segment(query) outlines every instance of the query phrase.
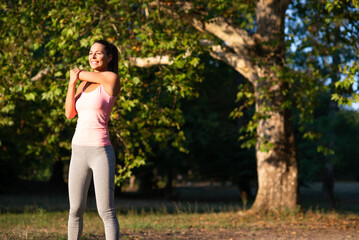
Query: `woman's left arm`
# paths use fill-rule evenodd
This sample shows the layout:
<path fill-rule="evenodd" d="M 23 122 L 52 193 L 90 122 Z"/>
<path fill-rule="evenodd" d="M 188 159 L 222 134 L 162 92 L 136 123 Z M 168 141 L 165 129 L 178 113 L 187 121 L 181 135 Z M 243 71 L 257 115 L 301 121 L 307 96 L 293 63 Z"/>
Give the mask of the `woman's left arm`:
<path fill-rule="evenodd" d="M 101 72 L 80 71 L 79 76 L 79 80 L 81 81 L 85 81 L 100 84 L 105 88 L 106 92 L 113 96 L 117 96 L 119 92 L 120 88 L 120 82 L 117 74 L 109 71 Z"/>

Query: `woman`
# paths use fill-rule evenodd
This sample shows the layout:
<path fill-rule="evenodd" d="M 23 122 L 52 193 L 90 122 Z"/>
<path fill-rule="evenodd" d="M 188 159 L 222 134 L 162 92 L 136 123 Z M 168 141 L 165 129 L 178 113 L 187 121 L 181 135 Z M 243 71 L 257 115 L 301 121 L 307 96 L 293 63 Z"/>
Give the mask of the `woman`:
<path fill-rule="evenodd" d="M 104 223 L 106 240 L 119 240 L 119 224 L 114 209 L 114 186 L 115 164 L 115 155 L 109 137 L 107 125 L 111 112 L 112 108 L 120 90 L 120 81 L 118 77 L 118 52 L 116 47 L 104 40 L 100 40 L 95 42 L 91 47 L 89 54 L 89 63 L 93 71 L 83 71 L 79 69 L 72 69 L 70 72 L 70 78 L 65 106 L 65 114 L 67 118 L 72 119 L 78 114 L 78 119 L 76 129 L 72 141 L 72 152 L 68 179 L 69 190 L 70 210 L 68 224 L 68 240 L 80 239 L 83 226 L 83 215 L 85 211 L 89 186 L 92 175 L 94 183 L 97 208 L 100 215 Z M 75 94 L 76 84 L 79 79 L 81 82 Z"/>

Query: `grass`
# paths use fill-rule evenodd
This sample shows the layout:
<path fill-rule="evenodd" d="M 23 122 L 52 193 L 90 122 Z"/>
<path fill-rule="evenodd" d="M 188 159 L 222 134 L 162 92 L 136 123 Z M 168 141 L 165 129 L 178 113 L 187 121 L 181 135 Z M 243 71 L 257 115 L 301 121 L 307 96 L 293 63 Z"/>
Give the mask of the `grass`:
<path fill-rule="evenodd" d="M 212 203 L 182 202 L 170 202 L 158 200 L 116 200 L 116 204 L 117 214 L 121 229 L 121 232 L 136 232 L 150 229 L 159 232 L 193 228 L 202 229 L 203 226 L 212 228 L 220 222 L 224 222 L 220 225 L 226 227 L 226 221 L 220 221 L 216 223 L 211 223 L 209 219 L 218 219 L 213 216 L 220 213 L 234 213 L 239 211 L 240 207 L 238 203 L 227 203 L 225 204 L 216 202 Z M 2 212 L 0 216 L 0 239 L 66 239 L 68 212 L 63 209 L 68 209 L 68 200 L 66 196 L 33 196 L 29 195 L 21 197 L 20 196 L 0 196 L 0 208 Z M 104 230 L 102 221 L 96 211 L 96 205 L 94 197 L 88 198 L 87 210 L 84 216 L 84 239 L 91 239 L 91 236 L 98 235 L 103 235 Z"/>
<path fill-rule="evenodd" d="M 203 238 L 181 238 L 181 234 L 191 231 L 199 234 L 203 232 L 246 232 L 250 234 L 260 234 L 267 235 L 271 232 L 274 237 L 285 232 L 289 234 L 298 233 L 312 230 L 326 232 L 330 234 L 346 231 L 359 235 L 359 212 L 356 203 L 349 199 L 358 199 L 356 195 L 346 199 L 344 195 L 340 195 L 341 201 L 346 207 L 353 206 L 351 209 L 345 208 L 335 212 L 317 205 L 320 200 L 319 196 L 315 195 L 311 192 L 303 196 L 308 196 L 304 203 L 305 211 L 291 212 L 280 212 L 269 215 L 256 215 L 248 216 L 243 214 L 243 205 L 239 201 L 189 202 L 184 201 L 174 202 L 156 200 L 116 199 L 117 214 L 121 229 L 122 239 L 205 239 Z M 68 200 L 67 196 L 33 196 L 29 195 L 21 196 L 0 195 L 0 240 L 31 240 L 52 239 L 56 240 L 67 239 Z M 96 211 L 95 199 L 91 196 L 88 200 L 87 210 L 84 216 L 84 230 L 82 240 L 103 239 L 104 230 L 102 221 Z M 167 238 L 151 238 L 143 237 L 148 232 L 163 234 L 174 233 Z M 321 237 L 316 239 L 334 239 Z M 239 239 L 256 239 L 254 237 Z M 346 190 L 342 186 L 341 191 Z M 144 238 L 137 237 L 139 234 Z M 354 204 L 349 205 L 350 201 Z M 214 237 L 212 239 L 219 239 Z"/>
<path fill-rule="evenodd" d="M 142 208 L 143 209 L 130 208 L 126 211 L 118 212 L 118 217 L 121 229 L 121 233 L 134 233 L 148 230 L 158 232 L 166 232 L 185 231 L 192 229 L 199 231 L 236 230 L 240 229 L 248 231 L 254 231 L 266 229 L 273 229 L 287 227 L 293 227 L 304 230 L 311 229 L 323 229 L 330 228 L 346 230 L 350 229 L 354 230 L 358 230 L 359 216 L 353 213 L 341 213 L 329 211 L 318 210 L 308 210 L 304 212 L 292 213 L 281 213 L 269 215 L 261 215 L 245 216 L 239 207 L 235 205 L 222 204 L 222 208 L 219 211 L 215 210 L 216 206 L 204 204 L 196 208 L 188 203 L 172 203 L 171 205 L 167 204 L 150 209 Z M 8 240 L 13 239 L 66 239 L 68 211 L 48 211 L 42 208 L 37 208 L 33 207 L 26 211 L 19 213 L 6 212 L 0 215 L 0 239 Z M 85 213 L 84 218 L 84 228 L 83 239 L 94 239 L 94 237 L 103 235 L 103 224 L 96 211 L 90 210 Z"/>

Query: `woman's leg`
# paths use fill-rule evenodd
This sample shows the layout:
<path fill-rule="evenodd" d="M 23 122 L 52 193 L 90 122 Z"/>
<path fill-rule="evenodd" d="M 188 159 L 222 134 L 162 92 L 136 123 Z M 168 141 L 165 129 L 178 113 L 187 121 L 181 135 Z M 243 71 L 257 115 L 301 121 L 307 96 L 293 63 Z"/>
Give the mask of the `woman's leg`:
<path fill-rule="evenodd" d="M 106 240 L 119 240 L 119 226 L 117 218 L 115 213 L 114 206 L 114 182 L 115 168 L 116 164 L 114 151 L 111 145 L 103 147 L 100 147 L 92 157 L 93 157 L 90 163 L 93 173 L 96 201 L 99 214 L 102 219 L 104 223 L 105 229 Z"/>
<path fill-rule="evenodd" d="M 72 153 L 70 165 L 69 170 L 69 176 L 68 183 L 69 193 L 70 209 L 68 223 L 68 240 L 79 240 L 82 232 L 83 224 L 83 215 L 85 211 L 86 207 L 87 198 L 92 172 L 88 164 L 86 154 L 86 150 L 83 146 L 73 145 L 72 148 Z"/>

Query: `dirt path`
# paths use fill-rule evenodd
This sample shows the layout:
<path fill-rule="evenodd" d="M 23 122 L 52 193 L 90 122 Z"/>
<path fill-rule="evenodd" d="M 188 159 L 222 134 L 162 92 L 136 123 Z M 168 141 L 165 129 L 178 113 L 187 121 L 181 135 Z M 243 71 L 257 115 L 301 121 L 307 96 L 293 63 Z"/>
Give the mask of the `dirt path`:
<path fill-rule="evenodd" d="M 298 240 L 359 240 L 359 231 L 351 230 L 345 231 L 334 229 L 328 229 L 324 230 L 312 229 L 284 228 L 269 228 L 267 229 L 254 230 L 246 229 L 230 230 L 208 231 L 196 230 L 180 231 L 159 233 L 152 231 L 144 231 L 136 233 L 127 233 L 121 234 L 121 239 L 136 240 L 209 240 L 284 240 L 289 240 L 293 239 Z M 101 239 L 105 239 L 95 236 L 90 240 Z"/>

